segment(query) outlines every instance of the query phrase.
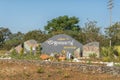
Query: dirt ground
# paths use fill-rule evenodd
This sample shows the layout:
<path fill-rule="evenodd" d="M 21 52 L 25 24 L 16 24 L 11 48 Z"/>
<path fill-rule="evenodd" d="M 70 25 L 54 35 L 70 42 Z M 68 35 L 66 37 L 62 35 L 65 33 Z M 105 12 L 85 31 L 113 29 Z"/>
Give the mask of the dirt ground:
<path fill-rule="evenodd" d="M 10 63 L 4 62 L 4 63 L 0 61 L 0 80 L 120 80 L 120 77 L 115 76 L 106 74 L 98 74 L 84 73 L 76 71 L 72 71 L 71 69 L 67 68 L 65 69 L 57 67 L 50 67 L 49 65 L 47 66 L 39 66 L 31 64 L 22 64 Z"/>

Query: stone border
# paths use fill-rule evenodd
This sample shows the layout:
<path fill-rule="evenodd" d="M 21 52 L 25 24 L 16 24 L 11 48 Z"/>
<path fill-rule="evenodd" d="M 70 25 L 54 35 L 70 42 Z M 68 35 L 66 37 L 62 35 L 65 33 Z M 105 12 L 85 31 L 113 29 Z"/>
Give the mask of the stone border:
<path fill-rule="evenodd" d="M 33 60 L 16 60 L 10 59 L 12 60 L 0 60 L 0 63 L 4 63 L 4 62 L 8 63 L 21 64 L 21 65 L 32 64 L 38 66 L 51 66 L 60 68 L 64 68 L 67 69 L 68 67 L 73 71 L 79 71 L 85 73 L 97 74 L 95 73 L 100 74 L 101 74 L 105 73 L 115 75 L 120 76 L 120 67 L 114 67 L 116 66 L 111 67 L 105 66 L 94 65 L 86 64 L 79 63 L 69 62 L 51 62 L 47 61 Z"/>

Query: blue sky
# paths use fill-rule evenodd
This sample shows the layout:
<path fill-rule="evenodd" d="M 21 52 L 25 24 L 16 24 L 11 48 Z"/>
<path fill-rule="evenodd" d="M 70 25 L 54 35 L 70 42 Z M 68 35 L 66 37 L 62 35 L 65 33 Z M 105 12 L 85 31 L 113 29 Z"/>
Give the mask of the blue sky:
<path fill-rule="evenodd" d="M 107 8 L 107 4 L 108 0 L 0 0 L 0 27 L 6 27 L 10 29 L 13 33 L 20 31 L 25 33 L 32 30 L 39 29 L 44 30 L 44 26 L 47 24 L 47 20 L 48 21 L 59 16 L 67 15 L 70 16 L 74 16 L 78 17 L 80 21 L 79 25 L 82 26 L 84 26 L 84 23 L 87 22 L 87 19 L 92 20 L 93 20 L 97 21 L 99 26 L 103 29 L 109 26 L 109 11 Z M 120 5 L 120 0 L 114 0 L 113 17 L 113 18 L 112 22 L 114 23 L 118 21 L 120 21 L 120 9 L 119 11 Z"/>

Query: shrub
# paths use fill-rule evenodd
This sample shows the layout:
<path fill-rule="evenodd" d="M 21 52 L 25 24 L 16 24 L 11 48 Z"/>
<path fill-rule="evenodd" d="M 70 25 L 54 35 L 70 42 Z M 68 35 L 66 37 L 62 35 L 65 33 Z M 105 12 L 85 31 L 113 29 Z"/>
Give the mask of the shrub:
<path fill-rule="evenodd" d="M 64 73 L 64 78 L 69 78 L 70 76 L 70 74 L 68 73 Z"/>
<path fill-rule="evenodd" d="M 33 60 L 34 59 L 35 60 L 39 60 L 40 58 L 39 59 L 40 54 L 35 54 L 37 55 L 27 53 L 25 54 L 21 54 L 14 52 L 12 52 L 9 56 L 14 59 L 20 59 Z"/>
<path fill-rule="evenodd" d="M 56 72 L 59 74 L 61 74 L 63 71 L 60 69 L 59 68 Z"/>
<path fill-rule="evenodd" d="M 20 56 L 22 56 L 24 53 L 24 49 L 22 48 L 20 52 Z"/>
<path fill-rule="evenodd" d="M 92 53 L 88 55 L 90 56 L 89 57 L 94 59 L 98 56 L 97 55 L 96 53 Z"/>
<path fill-rule="evenodd" d="M 30 73 L 26 72 L 24 72 L 24 74 L 26 77 L 30 77 Z"/>
<path fill-rule="evenodd" d="M 41 54 L 41 49 L 42 49 L 40 45 L 40 43 L 36 48 L 36 52 L 37 54 Z"/>
<path fill-rule="evenodd" d="M 49 73 L 48 72 L 47 77 L 51 77 L 51 74 Z"/>
<path fill-rule="evenodd" d="M 37 69 L 37 73 L 44 73 L 44 69 L 41 67 L 40 67 Z"/>
<path fill-rule="evenodd" d="M 14 48 L 10 53 L 10 54 L 14 55 L 18 54 Z"/>
<path fill-rule="evenodd" d="M 120 67 L 120 63 L 116 64 L 114 64 L 115 66 Z"/>
<path fill-rule="evenodd" d="M 91 60 L 89 60 L 85 63 L 90 64 L 92 63 Z"/>
<path fill-rule="evenodd" d="M 105 62 L 110 62 L 111 61 L 110 57 L 104 57 L 101 59 Z"/>
<path fill-rule="evenodd" d="M 106 62 L 114 61 L 117 62 L 115 61 L 119 62 L 120 60 L 120 54 L 117 48 L 115 47 L 103 47 L 101 50 L 101 56 L 103 61 L 108 61 Z"/>

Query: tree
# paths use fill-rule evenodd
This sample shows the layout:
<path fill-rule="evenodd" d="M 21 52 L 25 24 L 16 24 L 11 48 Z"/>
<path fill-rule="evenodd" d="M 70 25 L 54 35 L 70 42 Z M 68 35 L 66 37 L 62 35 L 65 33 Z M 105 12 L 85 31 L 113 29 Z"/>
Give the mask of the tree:
<path fill-rule="evenodd" d="M 111 38 L 112 44 L 113 45 L 120 45 L 120 22 L 116 22 L 116 23 L 106 29 L 106 31 L 105 31 L 107 36 L 110 41 Z"/>
<path fill-rule="evenodd" d="M 18 32 L 10 35 L 8 40 L 5 41 L 4 48 L 8 50 L 12 48 L 13 47 L 19 46 L 18 45 L 23 43 L 24 42 L 23 37 L 24 39 L 24 34 L 20 32 Z"/>
<path fill-rule="evenodd" d="M 49 21 L 48 22 L 46 26 L 45 25 L 45 30 L 49 32 L 48 33 L 59 31 L 71 30 L 74 31 L 79 31 L 80 28 L 79 27 L 78 22 L 79 24 L 79 19 L 74 16 L 73 17 L 69 17 L 65 15 L 66 16 L 60 16 Z"/>
<path fill-rule="evenodd" d="M 34 30 L 32 31 L 28 31 L 30 32 L 26 33 L 24 37 L 24 41 L 28 40 L 33 39 L 39 42 L 43 42 L 47 39 L 47 35 L 41 32 L 43 31 L 39 30 Z"/>
<path fill-rule="evenodd" d="M 0 27 L 0 47 L 2 48 L 4 43 L 8 38 L 9 40 L 9 37 L 11 33 L 11 32 L 8 28 Z"/>
<path fill-rule="evenodd" d="M 1 31 L 0 32 L 0 47 L 1 47 L 4 41 L 3 35 Z"/>
<path fill-rule="evenodd" d="M 85 35 L 87 42 L 90 42 L 95 41 L 100 32 L 100 28 L 98 27 L 97 27 L 96 23 L 98 22 L 95 21 L 89 21 L 85 23 L 85 27 L 83 29 L 83 33 L 85 33 Z"/>
<path fill-rule="evenodd" d="M 83 43 L 87 44 L 85 43 L 96 41 L 100 42 L 100 44 L 104 43 L 102 42 L 104 39 L 104 35 L 102 35 L 102 33 L 100 31 L 100 27 L 97 26 L 97 22 L 95 21 L 89 21 L 85 23 L 85 25 L 82 30 L 83 32 L 84 37 L 85 39 L 84 38 L 85 42 Z"/>

